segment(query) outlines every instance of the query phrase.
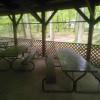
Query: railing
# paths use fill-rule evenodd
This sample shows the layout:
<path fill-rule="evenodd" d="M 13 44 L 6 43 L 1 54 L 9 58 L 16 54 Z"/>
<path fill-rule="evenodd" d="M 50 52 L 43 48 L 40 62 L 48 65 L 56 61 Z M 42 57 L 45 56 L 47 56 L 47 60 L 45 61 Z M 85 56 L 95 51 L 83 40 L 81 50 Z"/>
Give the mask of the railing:
<path fill-rule="evenodd" d="M 72 43 L 62 42 L 48 41 L 46 41 L 46 54 L 50 54 L 49 53 L 55 56 L 56 56 L 56 49 L 62 48 L 66 48 L 66 47 L 74 49 L 75 52 L 81 55 L 85 58 L 86 58 L 87 46 L 87 44 Z M 42 57 L 42 41 L 41 40 L 37 40 L 27 39 L 18 38 L 18 45 L 21 45 L 30 46 L 34 48 L 37 48 L 37 50 Z M 91 54 L 91 58 L 90 59 L 91 63 L 98 67 L 100 67 L 100 45 L 92 45 Z M 13 44 L 13 39 L 11 38 L 1 38 L 0 40 L 5 41 L 9 41 L 9 45 Z"/>

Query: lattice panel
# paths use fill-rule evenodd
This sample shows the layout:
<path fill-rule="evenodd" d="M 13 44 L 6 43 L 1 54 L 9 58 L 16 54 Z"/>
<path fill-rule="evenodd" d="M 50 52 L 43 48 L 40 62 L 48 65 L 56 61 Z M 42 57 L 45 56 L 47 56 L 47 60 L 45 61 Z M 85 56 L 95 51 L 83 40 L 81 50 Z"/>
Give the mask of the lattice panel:
<path fill-rule="evenodd" d="M 53 55 L 56 56 L 56 49 L 63 48 L 70 48 L 74 49 L 75 52 L 81 55 L 85 58 L 86 58 L 87 45 L 85 44 L 81 44 L 71 43 L 61 42 L 47 41 L 46 44 L 46 54 L 48 54 L 48 53 Z M 42 57 L 42 41 L 40 40 L 24 39 L 18 39 L 18 45 L 21 45 L 30 46 L 37 49 L 37 50 L 40 56 L 41 55 Z M 100 45 L 92 45 L 91 53 L 91 57 L 90 62 L 91 60 L 92 64 L 97 65 L 95 66 L 100 67 Z M 14 44 L 13 38 L 0 38 L 0 41 L 6 41 L 4 42 L 8 41 L 9 43 L 9 45 Z"/>
<path fill-rule="evenodd" d="M 32 45 L 32 40 L 30 39 L 26 39 L 18 38 L 18 45 L 28 46 L 26 47 L 28 47 Z"/>
<path fill-rule="evenodd" d="M 90 61 L 95 65 L 98 67 L 100 67 L 100 45 L 92 45 L 91 53 L 91 57 Z"/>
<path fill-rule="evenodd" d="M 55 48 L 55 42 L 53 41 L 47 41 L 46 44 L 46 55 L 50 54 L 55 56 L 56 51 Z"/>
<path fill-rule="evenodd" d="M 56 42 L 55 44 L 56 46 L 54 47 L 59 48 L 71 48 L 72 49 L 77 53 L 81 55 L 85 58 L 86 58 L 86 53 L 87 49 L 86 51 L 87 45 L 85 44 L 80 44 L 70 43 L 60 42 Z"/>
<path fill-rule="evenodd" d="M 34 40 L 33 43 L 33 47 L 36 48 L 39 55 L 40 56 L 42 56 L 42 41 L 40 40 Z"/>

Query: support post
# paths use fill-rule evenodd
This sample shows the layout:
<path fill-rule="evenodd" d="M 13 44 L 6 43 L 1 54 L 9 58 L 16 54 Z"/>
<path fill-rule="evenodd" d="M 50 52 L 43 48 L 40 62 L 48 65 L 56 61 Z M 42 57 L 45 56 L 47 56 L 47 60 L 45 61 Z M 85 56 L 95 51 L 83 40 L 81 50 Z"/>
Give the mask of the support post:
<path fill-rule="evenodd" d="M 42 56 L 44 57 L 46 54 L 45 55 L 46 51 L 46 27 L 51 19 L 52 19 L 55 14 L 56 14 L 57 10 L 56 9 L 48 19 L 47 22 L 45 16 L 45 11 L 43 9 L 41 12 L 41 17 L 39 17 L 39 15 L 34 11 L 31 12 L 31 13 L 42 25 Z"/>
<path fill-rule="evenodd" d="M 46 40 L 46 29 L 45 16 L 45 11 L 42 11 L 42 56 L 44 57 L 45 56 L 46 48 L 46 42 L 45 44 Z"/>
<path fill-rule="evenodd" d="M 21 19 L 23 14 L 21 14 L 18 20 L 16 20 L 16 16 L 13 12 L 12 16 L 8 15 L 11 21 L 12 21 L 13 27 L 14 39 L 14 45 L 17 46 L 18 45 L 17 34 L 17 27 L 19 23 L 19 22 Z"/>
<path fill-rule="evenodd" d="M 99 17 L 96 21 L 95 18 L 95 2 L 92 0 L 85 0 L 90 13 L 90 18 L 87 17 L 77 6 L 78 5 L 75 5 L 75 8 L 80 15 L 85 19 L 83 20 L 87 20 L 85 21 L 89 23 L 89 29 L 88 38 L 87 49 L 87 53 L 86 51 L 87 55 L 87 58 L 86 56 L 87 61 L 90 61 L 91 53 L 92 37 L 93 37 L 94 24 L 97 22 L 98 22 Z M 73 3 L 76 4 L 75 2 L 74 0 L 73 1 Z"/>
<path fill-rule="evenodd" d="M 91 1 L 90 3 L 92 11 L 92 13 L 90 13 L 90 17 L 89 28 L 88 38 L 87 51 L 87 61 L 90 61 L 91 55 L 91 51 L 92 41 L 94 28 L 95 20 L 94 21 L 95 11 L 95 4 L 93 2 L 93 5 Z"/>
<path fill-rule="evenodd" d="M 13 17 L 13 21 L 12 25 L 13 23 L 13 27 L 14 39 L 14 45 L 17 46 L 18 45 L 17 34 L 17 27 L 15 15 L 11 16 Z"/>
<path fill-rule="evenodd" d="M 94 27 L 94 21 L 92 20 L 90 20 L 89 27 L 88 39 L 87 50 L 87 61 L 90 61 L 91 51 L 92 40 Z M 91 18 L 90 17 L 90 19 L 91 19 Z"/>

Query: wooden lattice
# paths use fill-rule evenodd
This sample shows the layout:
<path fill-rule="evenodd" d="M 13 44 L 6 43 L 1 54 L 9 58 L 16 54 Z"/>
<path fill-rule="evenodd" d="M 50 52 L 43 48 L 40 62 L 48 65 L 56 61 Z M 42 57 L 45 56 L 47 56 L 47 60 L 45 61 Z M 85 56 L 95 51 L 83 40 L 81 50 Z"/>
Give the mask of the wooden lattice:
<path fill-rule="evenodd" d="M 72 43 L 60 42 L 50 41 L 46 41 L 46 55 L 50 54 L 56 56 L 56 49 L 63 48 L 71 48 L 77 53 L 81 55 L 85 58 L 86 58 L 87 46 L 86 44 Z M 40 56 L 41 55 L 42 57 L 42 41 L 40 40 L 24 39 L 18 39 L 18 45 L 21 45 L 30 46 L 37 49 L 37 50 Z M 92 64 L 93 64 L 98 67 L 100 67 L 100 45 L 92 45 L 91 54 L 90 60 Z M 14 45 L 13 40 L 12 38 L 1 38 L 0 40 L 5 41 L 9 41 L 10 45 L 12 42 L 12 45 L 13 43 Z"/>
<path fill-rule="evenodd" d="M 91 59 L 90 60 L 95 66 L 100 67 L 100 45 L 92 45 L 91 54 Z"/>
<path fill-rule="evenodd" d="M 85 44 L 80 44 L 72 43 L 60 42 L 56 42 L 55 46 L 56 44 L 56 48 L 71 48 L 72 49 L 77 53 L 81 55 L 85 58 L 86 58 L 86 51 L 87 45 Z"/>

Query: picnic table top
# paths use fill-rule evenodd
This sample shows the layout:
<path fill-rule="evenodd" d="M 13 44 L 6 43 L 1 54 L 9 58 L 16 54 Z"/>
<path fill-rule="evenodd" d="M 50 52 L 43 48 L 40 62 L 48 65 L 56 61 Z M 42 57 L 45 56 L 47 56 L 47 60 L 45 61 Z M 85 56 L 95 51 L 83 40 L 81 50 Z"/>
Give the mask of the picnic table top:
<path fill-rule="evenodd" d="M 65 49 L 61 49 L 57 50 L 57 53 L 59 60 L 60 63 L 63 71 L 79 72 L 83 71 L 81 72 L 88 71 L 89 72 L 96 71 L 95 67 L 94 66 L 93 67 L 91 63 L 86 61 L 82 56 L 74 52 L 74 50 L 67 48 Z"/>
<path fill-rule="evenodd" d="M 0 57 L 15 57 L 19 55 L 17 54 L 21 54 L 23 51 L 24 53 L 25 47 L 21 46 L 11 46 L 13 47 L 9 47 L 3 50 L 0 50 Z"/>

